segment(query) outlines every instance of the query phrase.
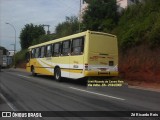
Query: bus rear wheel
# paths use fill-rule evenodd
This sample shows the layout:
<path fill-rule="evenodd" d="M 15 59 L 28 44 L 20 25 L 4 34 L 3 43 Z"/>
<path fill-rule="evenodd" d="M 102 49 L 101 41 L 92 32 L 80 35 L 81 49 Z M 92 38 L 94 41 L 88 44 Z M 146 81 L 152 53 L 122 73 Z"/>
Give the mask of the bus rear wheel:
<path fill-rule="evenodd" d="M 36 76 L 38 74 L 34 72 L 36 71 L 35 70 L 33 66 L 32 66 L 31 70 L 32 74 L 32 76 Z"/>
<path fill-rule="evenodd" d="M 61 82 L 62 81 L 61 76 L 61 71 L 59 67 L 55 68 L 54 72 L 54 76 L 55 80 Z"/>

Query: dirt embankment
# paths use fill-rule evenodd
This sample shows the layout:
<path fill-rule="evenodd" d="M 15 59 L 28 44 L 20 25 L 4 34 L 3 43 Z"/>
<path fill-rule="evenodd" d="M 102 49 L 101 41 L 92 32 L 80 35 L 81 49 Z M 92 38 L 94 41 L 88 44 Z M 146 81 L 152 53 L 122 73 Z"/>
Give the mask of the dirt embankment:
<path fill-rule="evenodd" d="M 148 84 L 152 83 L 154 84 L 156 83 L 160 85 L 160 49 L 151 49 L 146 45 L 142 45 L 131 49 L 124 53 L 120 53 L 119 56 L 119 66 L 120 76 L 128 81 L 131 81 L 133 85 L 133 82 L 150 83 Z"/>

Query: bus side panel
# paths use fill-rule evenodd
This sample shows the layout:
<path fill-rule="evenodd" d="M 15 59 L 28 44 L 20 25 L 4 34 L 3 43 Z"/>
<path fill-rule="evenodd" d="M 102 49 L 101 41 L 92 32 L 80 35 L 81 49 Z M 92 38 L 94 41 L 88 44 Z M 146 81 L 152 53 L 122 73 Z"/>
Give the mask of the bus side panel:
<path fill-rule="evenodd" d="M 53 66 L 52 66 L 50 61 L 45 59 L 48 59 L 46 58 L 33 58 L 35 59 L 31 59 L 30 62 L 30 67 L 26 68 L 29 69 L 26 71 L 31 71 L 31 67 L 33 66 L 35 70 L 35 73 L 38 73 L 46 75 L 53 75 Z"/>
<path fill-rule="evenodd" d="M 26 70 L 27 72 L 31 72 L 31 68 L 30 63 L 29 61 L 26 65 Z"/>
<path fill-rule="evenodd" d="M 64 77 L 69 78 L 69 56 L 62 56 L 64 57 L 59 56 L 57 57 L 52 57 L 52 61 L 51 61 L 54 67 L 55 69 L 55 67 L 59 67 L 61 70 L 61 76 Z M 53 71 L 54 73 L 54 70 Z"/>
<path fill-rule="evenodd" d="M 84 55 L 78 55 L 74 56 L 70 56 L 70 72 L 69 70 L 70 74 L 70 78 L 76 79 L 84 77 L 83 73 L 84 67 L 84 63 L 83 65 L 84 61 Z"/>
<path fill-rule="evenodd" d="M 53 59 L 51 57 L 47 57 L 45 58 L 37 58 L 36 61 L 35 69 L 36 73 L 38 73 L 48 75 L 53 75 L 53 69 L 54 67 L 51 61 Z"/>

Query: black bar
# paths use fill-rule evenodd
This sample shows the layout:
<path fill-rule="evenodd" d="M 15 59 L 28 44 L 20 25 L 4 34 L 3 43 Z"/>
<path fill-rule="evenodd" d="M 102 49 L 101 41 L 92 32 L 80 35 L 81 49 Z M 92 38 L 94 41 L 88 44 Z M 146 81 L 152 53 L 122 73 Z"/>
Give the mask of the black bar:
<path fill-rule="evenodd" d="M 8 114 L 9 116 L 8 112 L 12 113 L 11 114 L 11 117 L 160 117 L 160 111 L 16 111 L 12 112 L 14 111 L 0 111 L 0 117 L 2 117 L 3 115 L 3 117 Z M 30 115 L 33 113 L 35 116 Z M 6 114 L 5 112 L 6 112 L 8 113 Z"/>

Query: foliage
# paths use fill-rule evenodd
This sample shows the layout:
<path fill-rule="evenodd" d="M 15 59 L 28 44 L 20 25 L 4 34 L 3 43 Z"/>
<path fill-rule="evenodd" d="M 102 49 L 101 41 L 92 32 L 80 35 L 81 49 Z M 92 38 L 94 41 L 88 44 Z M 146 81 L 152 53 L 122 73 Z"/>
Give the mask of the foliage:
<path fill-rule="evenodd" d="M 63 37 L 69 35 L 73 34 L 77 32 L 78 32 L 79 24 L 77 17 L 73 16 L 69 17 L 66 17 L 66 20 L 64 22 L 60 23 L 56 26 L 55 33 L 53 34 L 46 35 L 42 35 L 32 41 L 32 45 L 38 44 L 41 43 L 48 41 L 53 40 L 57 38 Z"/>
<path fill-rule="evenodd" d="M 20 36 L 20 40 L 21 48 L 24 49 L 28 48 L 32 43 L 34 39 L 37 39 L 40 35 L 44 35 L 45 33 L 45 31 L 42 25 L 36 25 L 30 24 L 26 24 L 25 26 L 21 31 Z"/>
<path fill-rule="evenodd" d="M 1 46 L 0 45 L 0 50 L 3 50 L 3 55 L 6 55 L 8 51 L 7 49 Z"/>
<path fill-rule="evenodd" d="M 160 34 L 159 36 L 160 28 L 160 1 L 155 1 L 145 0 L 145 3 L 139 3 L 135 5 L 128 7 L 123 13 L 119 20 L 118 26 L 114 29 L 114 33 L 118 35 L 119 43 L 121 49 L 124 50 L 129 49 L 127 48 L 133 47 L 140 44 L 147 44 L 153 47 L 159 46 L 160 44 Z"/>
<path fill-rule="evenodd" d="M 116 25 L 118 21 L 118 17 L 117 10 L 116 0 L 97 0 L 87 1 L 87 0 L 85 1 L 89 4 L 87 9 L 84 15 L 83 16 L 83 26 L 84 30 L 88 30 L 86 29 L 98 31 L 110 32 Z"/>
<path fill-rule="evenodd" d="M 56 39 L 57 38 L 56 34 L 50 34 L 48 35 L 42 35 L 38 37 L 38 38 L 33 40 L 32 45 L 34 45 L 45 42 Z"/>
<path fill-rule="evenodd" d="M 117 35 L 118 37 L 120 49 L 125 50 L 126 50 L 132 47 L 142 44 L 147 44 L 153 48 L 156 47 L 160 47 L 160 1 L 153 0 L 155 1 L 147 0 L 142 1 L 144 2 L 139 2 L 137 1 L 135 5 L 130 6 L 121 13 L 121 16 L 117 14 L 117 10 L 116 1 L 114 0 L 100 0 L 102 1 L 96 0 L 85 0 L 89 5 L 87 10 L 83 17 L 83 23 L 84 31 L 88 29 L 98 31 L 109 32 Z"/>
<path fill-rule="evenodd" d="M 74 16 L 70 16 L 72 17 L 66 17 L 66 21 L 65 21 L 61 23 L 60 23 L 56 26 L 55 33 L 57 37 L 57 38 L 62 37 L 73 34 L 78 32 L 79 25 L 78 18 Z"/>
<path fill-rule="evenodd" d="M 160 49 L 160 15 L 159 15 L 157 20 L 153 26 L 153 29 L 151 31 L 149 35 L 151 35 L 149 37 L 149 41 L 150 45 L 152 48 L 157 47 L 159 47 Z"/>
<path fill-rule="evenodd" d="M 16 62 L 15 60 L 16 64 L 16 65 L 24 61 L 25 61 L 25 57 L 27 50 L 28 49 L 23 49 L 25 50 L 22 50 L 18 52 L 17 51 L 15 58 L 16 56 Z M 13 57 L 14 57 L 14 56 L 13 55 Z"/>

